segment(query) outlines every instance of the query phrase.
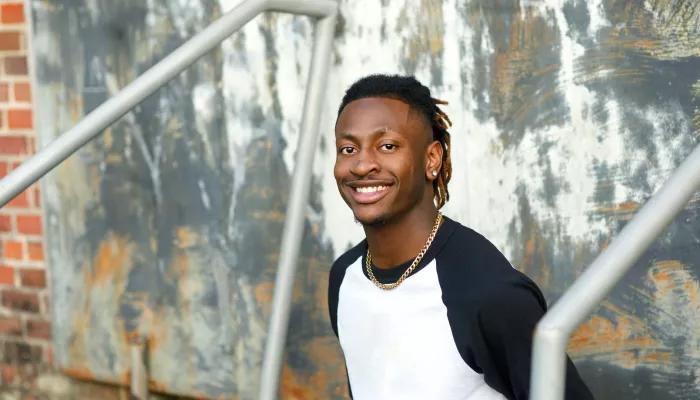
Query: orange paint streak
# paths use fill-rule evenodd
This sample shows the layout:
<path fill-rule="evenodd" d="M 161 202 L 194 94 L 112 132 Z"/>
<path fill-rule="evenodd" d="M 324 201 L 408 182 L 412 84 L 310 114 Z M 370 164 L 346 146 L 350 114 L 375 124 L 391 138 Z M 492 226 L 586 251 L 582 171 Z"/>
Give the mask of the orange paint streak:
<path fill-rule="evenodd" d="M 91 288 L 95 285 L 102 285 L 112 283 L 116 275 L 124 276 L 124 268 L 131 256 L 132 247 L 126 240 L 115 235 L 111 235 L 101 242 L 94 260 L 92 271 L 86 270 L 86 287 Z"/>
<path fill-rule="evenodd" d="M 76 89 L 68 89 L 68 103 L 70 116 L 72 121 L 77 122 L 83 117 L 83 100 L 81 96 L 77 94 Z"/>
<path fill-rule="evenodd" d="M 307 393 L 304 385 L 298 382 L 299 377 L 285 364 L 283 367 L 281 379 L 281 386 L 282 398 L 293 400 L 303 400 L 311 398 L 309 393 Z"/>
<path fill-rule="evenodd" d="M 261 311 L 262 315 L 269 316 L 271 311 L 271 307 L 274 291 L 274 282 L 263 282 L 258 284 L 254 289 L 255 296 Z"/>
<path fill-rule="evenodd" d="M 120 377 L 120 383 L 121 381 L 124 385 L 128 385 L 130 384 L 131 376 L 131 370 L 127 370 L 123 372 Z"/>
<path fill-rule="evenodd" d="M 275 222 L 283 223 L 285 219 L 285 215 L 280 212 L 281 211 L 275 210 L 270 210 L 268 211 L 255 211 L 248 213 L 252 218 L 260 223 L 264 223 Z"/>
<path fill-rule="evenodd" d="M 123 293 L 126 277 L 132 265 L 131 259 L 134 246 L 124 238 L 112 233 L 106 235 L 98 247 L 95 255 L 91 263 L 82 267 L 84 283 L 84 294 L 82 298 L 82 303 L 83 312 L 75 312 L 71 330 L 74 334 L 69 351 L 71 365 L 82 365 L 87 360 L 86 345 L 92 341 L 91 334 L 93 326 L 91 307 L 91 293 L 104 291 L 109 286 L 115 286 L 116 293 Z M 126 347 L 125 343 L 117 343 L 116 345 Z M 122 332 L 125 341 L 127 340 L 126 335 Z"/>
<path fill-rule="evenodd" d="M 671 351 L 664 344 L 647 332 L 648 328 L 645 322 L 634 316 L 626 313 L 609 302 L 604 302 L 603 307 L 614 314 L 613 321 L 599 315 L 594 315 L 574 332 L 568 347 L 568 353 L 573 358 L 590 358 L 601 359 L 624 368 L 634 368 L 641 365 L 653 366 L 670 362 L 672 358 Z"/>
<path fill-rule="evenodd" d="M 640 204 L 635 202 L 630 201 L 626 201 L 616 206 L 610 207 L 599 207 L 594 210 L 598 212 L 613 213 L 620 213 L 635 212 L 640 206 Z"/>
<path fill-rule="evenodd" d="M 328 395 L 332 390 L 337 396 L 348 397 L 344 364 L 336 361 L 343 358 L 335 337 L 316 338 L 303 347 L 304 353 L 316 362 L 316 373 L 310 375 L 306 373 L 302 374 L 295 374 L 288 365 L 283 365 L 282 380 L 282 398 L 295 400 L 318 399 Z M 343 382 L 333 388 L 329 388 L 329 382 Z"/>
<path fill-rule="evenodd" d="M 66 368 L 61 370 L 61 373 L 74 378 L 84 380 L 94 380 L 94 376 L 92 372 L 88 368 L 84 367 L 73 367 L 71 368 Z"/>
<path fill-rule="evenodd" d="M 656 296 L 661 296 L 663 297 L 675 295 L 681 295 L 688 299 L 688 305 L 694 305 L 700 308 L 700 303 L 698 303 L 698 282 L 692 279 L 693 277 L 688 274 L 688 268 L 676 260 L 657 261 L 648 273 L 648 279 L 653 282 L 658 292 Z"/>
<path fill-rule="evenodd" d="M 319 283 L 315 286 L 316 290 L 315 296 L 314 296 L 317 306 L 316 310 L 322 310 L 321 315 L 317 316 L 323 319 L 327 319 L 328 301 L 328 293 L 329 275 L 327 270 L 316 270 L 314 276 L 312 276 L 313 282 L 317 282 Z"/>
<path fill-rule="evenodd" d="M 522 235 L 528 237 L 524 244 L 524 248 L 525 252 L 521 262 L 517 269 L 527 275 L 534 280 L 537 285 L 541 287 L 549 287 L 551 276 L 551 269 L 549 265 L 538 258 L 536 263 L 535 259 L 544 249 L 546 245 L 545 240 L 538 234 L 538 227 L 534 221 L 528 221 L 527 226 Z"/>
<path fill-rule="evenodd" d="M 183 249 L 189 248 L 195 246 L 201 242 L 201 238 L 199 234 L 187 226 L 177 227 L 176 234 L 176 244 L 178 248 Z"/>
<path fill-rule="evenodd" d="M 503 41 L 497 41 L 495 61 L 492 80 L 491 95 L 494 111 L 502 121 L 525 121 L 537 107 L 548 101 L 556 92 L 555 84 L 542 86 L 542 82 L 554 82 L 545 77 L 555 73 L 560 66 L 556 63 L 542 65 L 540 55 L 542 50 L 554 45 L 559 32 L 550 25 L 544 17 L 530 8 L 517 7 L 509 22 L 500 18 L 501 14 L 497 12 L 485 14 L 486 20 L 476 20 L 476 26 L 480 29 L 492 29 L 494 36 L 508 39 Z M 495 1 L 494 7 L 498 10 L 500 1 Z"/>

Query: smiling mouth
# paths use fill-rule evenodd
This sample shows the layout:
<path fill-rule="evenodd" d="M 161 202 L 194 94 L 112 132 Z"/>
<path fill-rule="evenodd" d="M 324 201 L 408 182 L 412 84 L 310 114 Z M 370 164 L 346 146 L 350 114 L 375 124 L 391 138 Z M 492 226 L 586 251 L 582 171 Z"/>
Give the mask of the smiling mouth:
<path fill-rule="evenodd" d="M 373 193 L 382 191 L 386 190 L 390 186 L 386 185 L 382 185 L 384 186 L 363 187 L 359 187 L 355 188 L 352 189 L 359 193 Z"/>
<path fill-rule="evenodd" d="M 358 204 L 370 204 L 375 203 L 382 199 L 389 191 L 388 189 L 393 185 L 388 185 L 384 185 L 366 186 L 349 186 L 350 194 L 354 201 Z"/>

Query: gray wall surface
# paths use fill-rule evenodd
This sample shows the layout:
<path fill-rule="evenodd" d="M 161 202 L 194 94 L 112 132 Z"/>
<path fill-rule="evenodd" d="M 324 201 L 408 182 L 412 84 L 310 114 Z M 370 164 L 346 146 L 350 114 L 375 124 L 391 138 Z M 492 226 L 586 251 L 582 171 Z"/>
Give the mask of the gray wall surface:
<path fill-rule="evenodd" d="M 446 214 L 486 235 L 554 302 L 696 145 L 700 126 L 700 3 L 680 0 L 447 0 L 342 0 L 310 201 L 283 378 L 285 399 L 343 398 L 346 390 L 342 357 L 326 317 L 326 274 L 333 260 L 363 235 L 337 193 L 332 175 L 334 113 L 345 88 L 362 75 L 378 72 L 414 74 L 433 89 L 435 96 L 451 102 L 445 109 L 452 120 L 454 174 Z M 313 28 L 308 18 L 272 13 L 260 16 L 50 174 L 42 186 L 48 221 L 47 249 L 51 275 L 54 349 L 57 365 L 73 376 L 124 383 L 129 366 L 128 339 L 140 335 L 150 338 L 153 388 L 164 392 L 252 399 L 256 394 L 264 340 L 311 51 Z M 570 341 L 570 353 L 599 399 L 690 399 L 700 397 L 700 283 L 700 225 L 694 200 Z M 106 82 L 113 78 L 121 88 L 235 4 L 237 0 L 33 0 L 32 6 L 39 144 L 48 144 L 110 96 Z"/>

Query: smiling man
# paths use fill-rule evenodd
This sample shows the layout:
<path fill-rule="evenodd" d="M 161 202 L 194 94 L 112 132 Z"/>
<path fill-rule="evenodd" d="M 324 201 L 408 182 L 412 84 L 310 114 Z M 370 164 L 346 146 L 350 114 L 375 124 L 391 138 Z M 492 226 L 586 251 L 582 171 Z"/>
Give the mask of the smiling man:
<path fill-rule="evenodd" d="M 351 395 L 355 400 L 455 400 L 528 399 L 533 329 L 546 310 L 545 300 L 535 283 L 513 268 L 503 255 L 485 238 L 476 232 L 442 215 L 439 210 L 449 199 L 447 185 L 451 176 L 449 120 L 439 107 L 442 102 L 432 98 L 430 90 L 412 77 L 374 75 L 359 80 L 348 89 L 339 108 L 335 132 L 337 157 L 334 172 L 340 194 L 364 229 L 367 238 L 340 257 L 331 268 L 328 297 L 331 323 L 345 356 Z M 571 361 L 567 360 L 566 399 L 593 399 Z"/>

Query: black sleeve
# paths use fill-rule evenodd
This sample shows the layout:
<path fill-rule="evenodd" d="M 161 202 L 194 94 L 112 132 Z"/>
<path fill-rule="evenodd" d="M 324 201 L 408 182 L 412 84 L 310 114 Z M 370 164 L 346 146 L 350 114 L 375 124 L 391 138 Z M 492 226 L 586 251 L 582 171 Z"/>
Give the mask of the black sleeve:
<path fill-rule="evenodd" d="M 511 400 L 528 400 L 531 369 L 531 358 L 534 330 L 537 323 L 546 311 L 546 302 L 534 283 L 523 278 L 517 282 L 505 286 L 500 290 L 491 290 L 478 305 L 470 331 L 470 350 L 474 362 L 483 373 L 487 384 Z M 565 400 L 587 400 L 594 398 L 580 377 L 570 358 L 567 356 L 566 392 Z"/>
<path fill-rule="evenodd" d="M 329 272 L 328 293 L 328 308 L 331 325 L 336 337 L 338 337 L 337 312 L 338 308 L 340 288 L 346 273 L 347 268 L 354 262 L 363 255 L 363 249 L 366 249 L 366 240 L 361 242 L 351 249 L 342 255 L 333 263 Z"/>
<path fill-rule="evenodd" d="M 340 266 L 335 262 L 329 273 L 328 296 L 328 307 L 330 323 L 336 337 L 338 337 L 337 314 L 340 286 L 344 277 L 345 269 Z"/>
<path fill-rule="evenodd" d="M 345 255 L 332 265 L 329 275 L 328 292 L 328 305 L 329 317 L 332 329 L 338 338 L 337 312 L 338 308 L 340 287 L 344 278 L 346 270 L 348 266 L 345 260 L 349 256 Z M 350 399 L 353 399 L 352 390 L 350 385 L 348 372 L 346 366 L 346 373 L 347 385 Z"/>

